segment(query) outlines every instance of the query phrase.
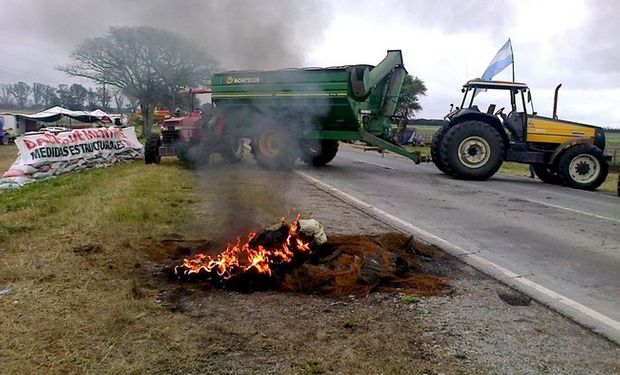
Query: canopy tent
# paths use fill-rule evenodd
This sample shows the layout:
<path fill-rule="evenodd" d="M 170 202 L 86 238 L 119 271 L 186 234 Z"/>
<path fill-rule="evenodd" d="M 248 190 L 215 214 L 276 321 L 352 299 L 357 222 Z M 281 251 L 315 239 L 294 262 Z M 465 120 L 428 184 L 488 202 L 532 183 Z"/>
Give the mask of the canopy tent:
<path fill-rule="evenodd" d="M 111 122 L 111 116 L 99 109 L 95 110 L 91 112 L 87 111 L 72 111 L 59 106 L 55 106 L 38 113 L 26 115 L 24 114 L 17 114 L 15 115 L 18 120 L 21 119 L 32 120 L 44 122 L 55 122 L 59 120 L 64 116 L 66 116 L 81 122 L 90 123 L 100 121 L 100 122 L 109 123 Z"/>

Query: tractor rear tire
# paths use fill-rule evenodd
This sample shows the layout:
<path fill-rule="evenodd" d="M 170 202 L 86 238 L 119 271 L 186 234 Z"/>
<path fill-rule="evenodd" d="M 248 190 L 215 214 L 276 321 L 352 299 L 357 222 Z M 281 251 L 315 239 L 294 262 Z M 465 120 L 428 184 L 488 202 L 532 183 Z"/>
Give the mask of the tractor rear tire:
<path fill-rule="evenodd" d="M 436 167 L 443 173 L 448 174 L 446 166 L 442 162 L 439 156 L 440 150 L 440 144 L 445 134 L 450 128 L 450 127 L 446 125 L 441 127 L 434 135 L 432 139 L 431 146 L 430 150 L 431 158 Z"/>
<path fill-rule="evenodd" d="M 158 134 L 151 134 L 146 140 L 144 148 L 144 156 L 145 164 L 159 164 L 161 160 L 161 157 L 159 153 L 159 148 L 161 144 L 161 140 Z"/>
<path fill-rule="evenodd" d="M 299 154 L 298 143 L 287 128 L 280 126 L 261 126 L 255 133 L 251 143 L 251 149 L 255 159 L 262 168 L 269 170 L 291 170 L 294 166 Z"/>
<path fill-rule="evenodd" d="M 557 171 L 552 167 L 547 165 L 541 164 L 532 164 L 533 168 L 536 175 L 540 180 L 547 184 L 558 185 L 562 183 L 562 179 L 558 175 Z"/>
<path fill-rule="evenodd" d="M 604 156 L 603 152 L 595 146 L 587 144 L 578 144 L 565 151 L 561 157 L 558 164 L 558 174 L 565 185 L 573 188 L 585 190 L 593 190 L 599 187 L 605 180 L 608 174 L 608 163 Z"/>
<path fill-rule="evenodd" d="M 338 151 L 339 145 L 338 141 L 334 140 L 300 140 L 300 152 L 302 161 L 306 164 L 317 167 L 326 165 L 334 159 Z"/>
<path fill-rule="evenodd" d="M 223 140 L 224 144 L 221 149 L 220 152 L 223 161 L 227 163 L 232 164 L 240 162 L 243 156 L 244 146 L 244 142 L 242 138 L 234 137 L 228 137 Z"/>
<path fill-rule="evenodd" d="M 440 159 L 448 174 L 457 178 L 469 180 L 486 180 L 495 174 L 502 165 L 505 145 L 498 131 L 490 125 L 480 121 L 473 120 L 457 124 L 447 130 L 440 143 L 439 154 Z"/>

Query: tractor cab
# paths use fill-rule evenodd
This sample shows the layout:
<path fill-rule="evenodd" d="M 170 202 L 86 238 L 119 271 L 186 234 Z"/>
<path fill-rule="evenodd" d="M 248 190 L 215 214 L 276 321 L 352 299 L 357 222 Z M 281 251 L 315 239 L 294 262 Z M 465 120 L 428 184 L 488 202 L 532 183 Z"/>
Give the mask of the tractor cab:
<path fill-rule="evenodd" d="M 460 107 L 445 117 L 449 120 L 481 115 L 487 117 L 488 121 L 499 122 L 508 132 L 510 143 L 521 143 L 527 141 L 527 130 L 528 118 L 535 115 L 528 86 L 524 83 L 497 81 L 470 80 L 464 85 L 462 90 L 464 94 Z M 528 114 L 527 104 L 531 106 Z"/>

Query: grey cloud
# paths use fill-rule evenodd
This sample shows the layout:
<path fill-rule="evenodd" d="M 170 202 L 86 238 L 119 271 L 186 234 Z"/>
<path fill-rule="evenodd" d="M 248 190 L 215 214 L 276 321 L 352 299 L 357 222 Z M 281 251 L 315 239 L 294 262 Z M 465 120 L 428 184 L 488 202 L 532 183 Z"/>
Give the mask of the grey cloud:
<path fill-rule="evenodd" d="M 510 25 L 514 18 L 514 4 L 507 0 L 470 0 L 466 1 L 458 0 L 431 1 L 425 0 L 418 0 L 405 2 L 396 0 L 390 0 L 388 9 L 398 9 L 401 16 L 423 26 L 436 28 L 448 32 L 473 32 L 481 30 L 499 32 L 505 27 Z"/>
<path fill-rule="evenodd" d="M 146 25 L 168 29 L 194 40 L 207 49 L 220 63 L 222 67 L 234 69 L 253 68 L 267 69 L 297 66 L 301 64 L 307 49 L 322 39 L 323 32 L 328 22 L 328 5 L 321 0 L 299 1 L 273 0 L 258 1 L 246 0 L 213 0 L 209 1 L 191 0 L 181 1 L 159 0 L 109 0 L 105 1 L 73 0 L 29 1 L 14 1 L 3 8 L 4 16 L 0 16 L 3 25 L 0 30 L 26 33 L 44 39 L 58 48 L 70 51 L 83 39 L 105 34 L 109 26 Z"/>

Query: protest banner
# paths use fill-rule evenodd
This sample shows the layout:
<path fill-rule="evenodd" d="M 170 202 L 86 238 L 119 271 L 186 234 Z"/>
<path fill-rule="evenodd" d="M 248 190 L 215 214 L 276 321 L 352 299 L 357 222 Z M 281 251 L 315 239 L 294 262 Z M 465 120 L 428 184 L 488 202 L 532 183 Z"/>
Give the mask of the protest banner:
<path fill-rule="evenodd" d="M 44 131 L 26 134 L 17 138 L 15 142 L 18 148 L 18 157 L 11 167 L 0 177 L 0 190 L 10 188 L 18 187 L 31 182 L 71 172 L 92 168 L 106 167 L 121 161 L 142 159 L 143 153 L 143 145 L 138 141 L 134 127 L 122 128 L 110 127 L 108 128 L 92 128 L 57 131 Z"/>

